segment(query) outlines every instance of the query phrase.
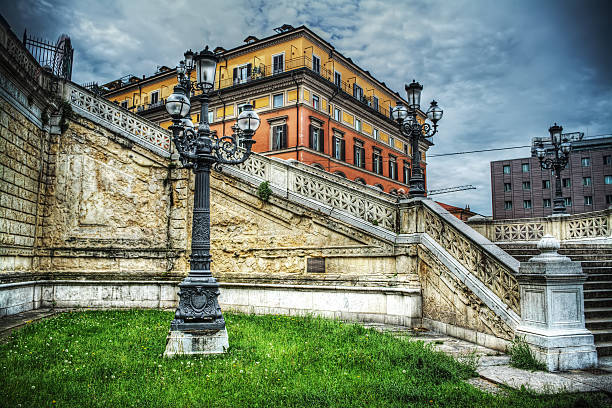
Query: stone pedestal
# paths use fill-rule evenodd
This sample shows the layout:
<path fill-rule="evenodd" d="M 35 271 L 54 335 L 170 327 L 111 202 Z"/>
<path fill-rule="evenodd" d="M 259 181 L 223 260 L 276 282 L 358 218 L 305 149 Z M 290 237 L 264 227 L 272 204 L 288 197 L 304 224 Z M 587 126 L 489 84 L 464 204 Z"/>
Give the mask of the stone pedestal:
<path fill-rule="evenodd" d="M 585 328 L 583 284 L 587 277 L 582 271 L 581 262 L 575 262 L 557 253 L 560 243 L 552 235 L 545 235 L 538 244 L 541 254 L 532 258 L 527 262 L 521 263 L 517 277 L 520 286 L 521 302 L 521 321 L 516 330 L 516 335 L 524 338 L 530 346 L 539 360 L 545 363 L 549 371 L 561 371 L 593 367 L 597 365 L 597 356 L 592 333 Z"/>
<path fill-rule="evenodd" d="M 169 358 L 179 355 L 208 354 L 222 354 L 229 348 L 228 335 L 225 328 L 220 330 L 199 330 L 187 331 L 171 330 L 168 335 L 164 357 Z"/>

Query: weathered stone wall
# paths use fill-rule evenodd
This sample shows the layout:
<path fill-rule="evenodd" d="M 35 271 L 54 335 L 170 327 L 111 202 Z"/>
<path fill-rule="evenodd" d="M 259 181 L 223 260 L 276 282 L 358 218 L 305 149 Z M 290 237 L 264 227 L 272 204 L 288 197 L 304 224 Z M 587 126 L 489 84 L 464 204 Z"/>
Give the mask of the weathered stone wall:
<path fill-rule="evenodd" d="M 477 336 L 490 335 L 490 338 L 513 339 L 513 330 L 461 281 L 423 245 L 419 245 L 419 264 L 418 273 L 422 287 L 423 319 L 427 325 L 428 321 L 434 322 L 431 327 L 440 330 L 441 325 L 448 325 L 443 331 L 455 336 L 464 338 L 483 344 L 488 342 L 487 336 L 483 336 L 483 340 L 477 341 Z M 501 348 L 494 344 L 488 344 L 495 348 Z"/>
<path fill-rule="evenodd" d="M 180 194 L 181 172 L 172 168 L 170 161 L 119 136 L 85 118 L 74 117 L 66 131 L 57 137 L 51 145 L 50 171 L 48 178 L 49 191 L 45 203 L 45 213 L 35 273 L 42 277 L 108 279 L 170 278 L 182 275 L 186 268 L 184 249 L 187 241 L 185 219 L 181 225 L 171 221 L 178 208 L 185 207 L 186 193 Z"/>
<path fill-rule="evenodd" d="M 0 244 L 15 247 L 33 248 L 36 235 L 36 221 L 38 213 L 37 203 L 41 188 L 41 176 L 46 160 L 48 145 L 48 135 L 32 123 L 6 101 L 0 99 L 0 166 L 0 190 L 2 194 L 0 200 Z"/>

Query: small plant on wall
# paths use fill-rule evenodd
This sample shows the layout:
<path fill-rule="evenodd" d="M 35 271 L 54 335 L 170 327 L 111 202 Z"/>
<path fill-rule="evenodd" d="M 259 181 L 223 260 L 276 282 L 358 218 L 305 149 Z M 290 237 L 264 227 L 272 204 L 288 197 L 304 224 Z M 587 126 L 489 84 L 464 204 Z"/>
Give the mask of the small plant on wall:
<path fill-rule="evenodd" d="M 270 182 L 266 181 L 260 184 L 258 188 L 257 194 L 260 199 L 265 202 L 267 202 L 272 194 L 272 190 L 270 188 L 269 183 Z"/>

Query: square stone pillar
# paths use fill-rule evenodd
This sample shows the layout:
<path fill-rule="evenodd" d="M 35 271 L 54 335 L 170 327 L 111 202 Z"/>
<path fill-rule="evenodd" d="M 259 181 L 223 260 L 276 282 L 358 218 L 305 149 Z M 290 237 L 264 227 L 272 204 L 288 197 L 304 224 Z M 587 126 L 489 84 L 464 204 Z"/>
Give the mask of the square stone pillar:
<path fill-rule="evenodd" d="M 587 277 L 582 271 L 581 264 L 557 253 L 560 246 L 559 241 L 551 235 L 546 235 L 537 243 L 541 254 L 531 258 L 528 262 L 521 263 L 517 277 L 520 286 L 521 304 L 521 321 L 515 332 L 517 336 L 523 337 L 530 346 L 539 360 L 545 363 L 549 371 L 561 371 L 593 367 L 597 366 L 597 355 L 592 333 L 585 328 L 583 284 Z"/>

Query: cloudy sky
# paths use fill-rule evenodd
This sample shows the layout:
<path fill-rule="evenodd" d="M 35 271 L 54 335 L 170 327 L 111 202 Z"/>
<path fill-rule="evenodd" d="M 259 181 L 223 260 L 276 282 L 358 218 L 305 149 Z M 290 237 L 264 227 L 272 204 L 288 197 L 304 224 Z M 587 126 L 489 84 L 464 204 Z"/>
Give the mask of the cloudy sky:
<path fill-rule="evenodd" d="M 129 73 L 137 75 L 152 74 L 158 65 L 174 66 L 187 48 L 200 49 L 206 44 L 231 48 L 239 45 L 246 36 L 254 35 L 260 38 L 273 34 L 273 28 L 286 23 L 296 26 L 305 24 L 377 78 L 399 91 L 414 78 L 424 85 L 423 100 L 437 99 L 445 112 L 431 155 L 452 152 L 527 145 L 532 137 L 547 135 L 547 128 L 556 120 L 567 131 L 582 131 L 589 135 L 612 133 L 612 27 L 612 1 L 602 0 L 495 0 L 397 1 L 369 0 L 360 1 L 340 0 L 314 2 L 281 0 L 167 1 L 15 0 L 2 2 L 0 10 L 20 37 L 26 27 L 30 33 L 55 40 L 61 33 L 70 34 L 75 50 L 73 81 L 80 83 L 91 81 L 106 82 Z M 490 161 L 529 156 L 529 148 L 465 155 L 429 157 L 429 189 L 472 184 L 478 189 L 437 196 L 439 200 L 458 206 L 470 205 L 471 209 L 486 215 L 491 215 Z"/>

